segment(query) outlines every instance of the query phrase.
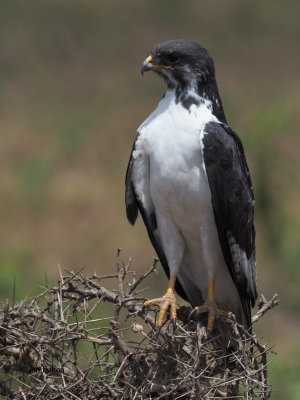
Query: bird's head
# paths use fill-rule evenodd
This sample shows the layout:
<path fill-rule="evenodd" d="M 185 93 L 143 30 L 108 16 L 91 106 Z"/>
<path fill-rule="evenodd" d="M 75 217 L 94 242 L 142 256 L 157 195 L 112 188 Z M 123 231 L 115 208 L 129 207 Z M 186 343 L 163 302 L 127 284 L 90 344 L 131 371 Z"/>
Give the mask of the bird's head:
<path fill-rule="evenodd" d="M 214 78 L 215 74 L 213 61 L 208 52 L 205 48 L 195 42 L 187 40 L 172 40 L 157 45 L 153 47 L 148 58 L 142 63 L 141 71 L 142 75 L 146 71 L 152 70 L 165 79 L 169 88 L 180 88 L 184 89 L 189 88 L 193 89 L 204 83 L 210 79 Z"/>

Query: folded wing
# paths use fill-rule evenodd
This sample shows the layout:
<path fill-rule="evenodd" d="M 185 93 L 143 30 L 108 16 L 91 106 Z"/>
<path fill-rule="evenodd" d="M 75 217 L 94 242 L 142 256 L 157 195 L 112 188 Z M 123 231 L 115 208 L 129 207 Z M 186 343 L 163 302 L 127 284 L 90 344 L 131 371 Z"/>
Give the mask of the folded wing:
<path fill-rule="evenodd" d="M 211 193 L 212 204 L 220 242 L 225 261 L 239 294 L 248 326 L 251 327 L 251 308 L 254 304 L 257 297 L 256 275 L 255 237 L 254 214 L 254 196 L 249 172 L 242 144 L 238 136 L 227 125 L 211 122 L 205 126 L 203 138 L 203 154 L 205 167 Z"/>

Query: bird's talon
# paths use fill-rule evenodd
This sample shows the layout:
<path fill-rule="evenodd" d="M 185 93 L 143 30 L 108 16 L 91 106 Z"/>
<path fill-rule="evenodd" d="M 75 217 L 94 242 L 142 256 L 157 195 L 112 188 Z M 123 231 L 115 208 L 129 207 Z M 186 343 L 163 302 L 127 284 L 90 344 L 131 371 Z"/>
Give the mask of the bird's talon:
<path fill-rule="evenodd" d="M 208 341 L 212 339 L 213 338 L 212 331 L 213 330 L 207 329 L 206 334 L 207 339 Z"/>
<path fill-rule="evenodd" d="M 195 314 L 197 310 L 195 309 L 197 308 L 193 308 L 191 312 L 189 313 L 188 320 L 192 320 L 192 318 Z"/>
<path fill-rule="evenodd" d="M 161 328 L 164 322 L 166 315 L 170 315 L 168 313 L 169 307 L 170 309 L 171 320 L 175 319 L 176 321 L 176 298 L 174 292 L 175 278 L 175 274 L 171 275 L 170 280 L 169 287 L 166 293 L 163 297 L 145 301 L 144 303 L 144 307 L 149 307 L 153 305 L 159 307 L 160 311 L 158 318 L 157 326 Z"/>
<path fill-rule="evenodd" d="M 237 323 L 236 318 L 234 314 L 234 313 L 231 312 L 231 315 L 229 317 L 233 322 L 235 325 Z"/>
<path fill-rule="evenodd" d="M 173 329 L 173 335 L 175 333 L 176 329 L 177 325 L 176 327 L 177 323 L 176 325 L 176 318 L 172 318 L 171 321 Z"/>
<path fill-rule="evenodd" d="M 190 316 L 191 316 L 195 311 L 199 320 L 200 315 L 204 313 L 208 313 L 207 326 L 207 332 L 212 332 L 213 330 L 214 322 L 216 318 L 223 317 L 229 318 L 231 319 L 233 315 L 233 313 L 228 311 L 224 311 L 218 308 L 214 296 L 214 279 L 209 279 L 208 295 L 204 303 L 200 306 L 195 307 Z"/>
<path fill-rule="evenodd" d="M 166 336 L 163 330 L 162 331 L 162 326 L 158 326 L 157 325 L 156 330 L 154 337 L 155 338 L 158 340 L 160 335 L 161 336 L 162 336 L 164 340 L 166 340 Z"/>
<path fill-rule="evenodd" d="M 161 326 L 157 326 L 156 328 L 155 337 L 156 338 L 160 335 L 162 327 Z"/>

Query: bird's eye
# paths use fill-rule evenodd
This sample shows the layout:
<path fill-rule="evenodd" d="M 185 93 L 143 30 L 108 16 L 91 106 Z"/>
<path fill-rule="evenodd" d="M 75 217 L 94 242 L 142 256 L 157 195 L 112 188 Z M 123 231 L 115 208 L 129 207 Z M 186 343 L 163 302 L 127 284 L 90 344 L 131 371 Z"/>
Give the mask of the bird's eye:
<path fill-rule="evenodd" d="M 170 54 L 168 54 L 168 59 L 171 63 L 175 63 L 178 62 L 179 58 L 176 54 L 172 53 Z"/>

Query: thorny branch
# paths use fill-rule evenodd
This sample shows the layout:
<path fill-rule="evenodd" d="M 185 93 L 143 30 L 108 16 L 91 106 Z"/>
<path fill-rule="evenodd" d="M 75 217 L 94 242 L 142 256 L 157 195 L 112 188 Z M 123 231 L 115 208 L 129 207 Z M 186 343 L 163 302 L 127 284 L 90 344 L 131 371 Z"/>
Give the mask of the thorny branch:
<path fill-rule="evenodd" d="M 256 323 L 267 311 L 273 308 L 277 305 L 279 304 L 279 297 L 277 293 L 276 294 L 275 293 L 270 301 L 267 301 L 263 294 L 261 294 L 261 297 L 258 303 L 258 310 L 254 316 L 252 318 L 252 324 Z"/>
<path fill-rule="evenodd" d="M 117 270 L 115 274 L 99 276 L 95 274 L 90 277 L 68 270 L 63 274 L 59 268 L 60 278 L 56 287 L 47 287 L 38 296 L 10 305 L 8 301 L 0 305 L 0 396 L 13 399 L 192 399 L 228 398 L 267 399 L 272 391 L 267 381 L 267 356 L 271 351 L 243 327 L 226 320 L 218 321 L 216 332 L 211 339 L 206 338 L 206 330 L 187 318 L 190 308 L 182 305 L 178 310 L 178 323 L 176 332 L 172 333 L 168 322 L 164 325 L 163 335 L 156 338 L 155 319 L 151 312 L 144 312 L 142 306 L 145 299 L 140 296 L 140 285 L 156 270 L 157 258 L 147 272 L 137 278 L 130 261 L 125 265 L 120 261 L 120 248 L 117 257 Z M 254 324 L 269 310 L 278 304 L 278 294 L 268 302 L 262 294 L 256 314 L 251 318 Z M 117 290 L 109 290 L 102 285 L 109 279 L 116 283 Z"/>

